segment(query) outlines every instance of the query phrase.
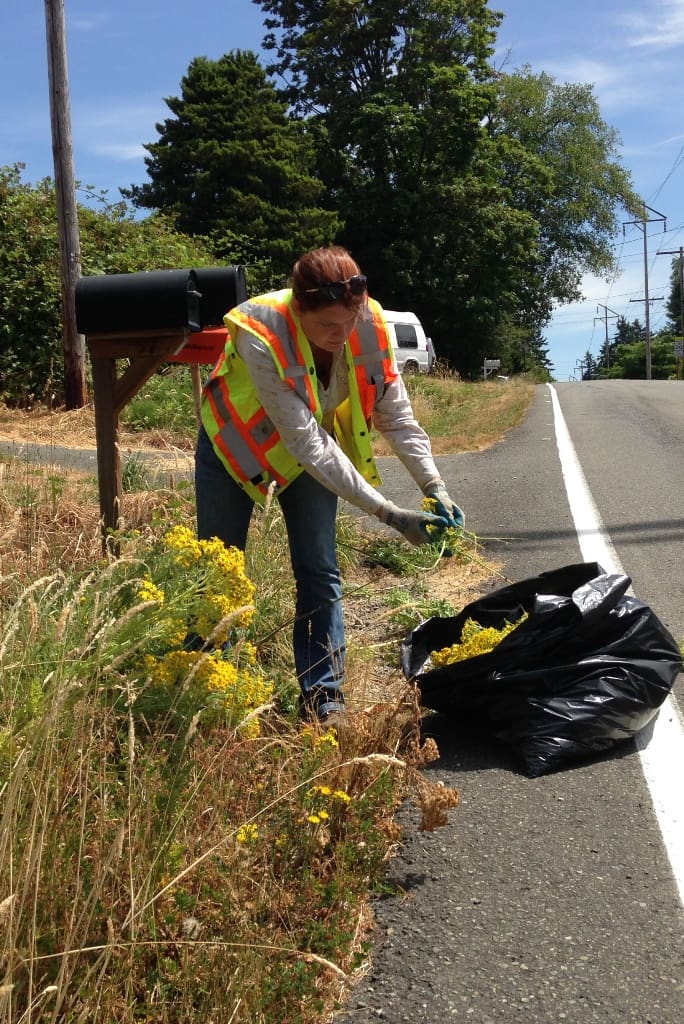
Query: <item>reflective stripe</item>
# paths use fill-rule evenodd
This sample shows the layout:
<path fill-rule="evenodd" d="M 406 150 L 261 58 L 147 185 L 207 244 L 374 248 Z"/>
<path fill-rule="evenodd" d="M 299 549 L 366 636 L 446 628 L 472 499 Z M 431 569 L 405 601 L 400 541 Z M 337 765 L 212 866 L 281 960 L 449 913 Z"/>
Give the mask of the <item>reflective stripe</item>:
<path fill-rule="evenodd" d="M 252 480 L 263 477 L 263 466 L 258 456 L 250 447 L 236 423 L 232 420 L 230 410 L 232 406 L 223 401 L 224 396 L 221 388 L 212 388 L 204 393 L 212 406 L 217 423 L 221 424 L 217 436 L 213 439 L 215 444 L 219 437 L 222 443 L 222 451 L 235 470 L 239 472 L 240 477 Z"/>
<path fill-rule="evenodd" d="M 292 291 L 286 290 L 253 299 L 230 311 L 224 318 L 230 332 L 223 359 L 218 362 L 206 387 L 202 413 L 202 421 L 224 465 L 255 501 L 264 502 L 270 478 L 282 489 L 302 472 L 303 468 L 284 446 L 277 430 L 260 403 L 246 365 L 234 348 L 237 328 L 245 329 L 266 345 L 282 378 L 302 399 L 320 424 L 323 419 L 311 347 L 292 308 Z M 374 403 L 382 397 L 387 383 L 395 379 L 387 328 L 381 308 L 374 300 L 368 299 L 370 318 L 357 324 L 345 344 L 349 395 L 335 413 L 335 436 L 359 472 L 374 486 L 381 483 L 373 457 L 370 435 L 370 426 Z"/>
<path fill-rule="evenodd" d="M 308 366 L 304 354 L 299 353 L 296 344 L 297 327 L 288 310 L 287 316 L 283 311 L 284 303 L 280 308 L 267 301 L 263 302 L 248 300 L 229 313 L 230 320 L 243 326 L 258 337 L 269 342 L 280 366 L 284 379 L 288 381 L 300 398 L 308 404 L 315 390 L 310 379 L 315 370 Z M 274 293 L 278 296 L 284 293 Z"/>

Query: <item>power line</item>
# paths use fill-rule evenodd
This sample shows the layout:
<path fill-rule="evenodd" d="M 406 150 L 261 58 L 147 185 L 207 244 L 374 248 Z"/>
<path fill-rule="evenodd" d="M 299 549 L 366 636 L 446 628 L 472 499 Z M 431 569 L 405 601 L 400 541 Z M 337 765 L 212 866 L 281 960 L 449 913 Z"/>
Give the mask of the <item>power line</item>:
<path fill-rule="evenodd" d="M 646 380 L 652 380 L 651 363 L 650 301 L 654 301 L 649 298 L 648 271 L 648 240 L 647 224 L 653 222 L 661 222 L 666 226 L 666 216 L 644 203 L 642 216 L 640 220 L 623 223 L 623 234 L 628 224 L 636 225 L 640 227 L 643 233 L 644 259 L 644 294 L 645 324 L 646 360 Z M 656 216 L 648 217 L 647 211 Z M 640 301 L 633 299 L 632 301 Z"/>
<path fill-rule="evenodd" d="M 655 192 L 651 197 L 651 201 L 655 201 L 667 182 L 668 182 L 679 166 L 684 160 L 684 143 L 676 157 L 670 170 Z"/>
<path fill-rule="evenodd" d="M 620 315 L 605 305 L 599 303 L 597 306 L 597 312 L 601 309 L 605 310 L 603 316 L 594 318 L 594 325 L 596 324 L 596 320 L 599 319 L 604 320 L 605 328 L 604 355 L 606 363 L 606 367 L 610 367 L 610 349 L 608 333 L 608 319 L 620 319 Z"/>

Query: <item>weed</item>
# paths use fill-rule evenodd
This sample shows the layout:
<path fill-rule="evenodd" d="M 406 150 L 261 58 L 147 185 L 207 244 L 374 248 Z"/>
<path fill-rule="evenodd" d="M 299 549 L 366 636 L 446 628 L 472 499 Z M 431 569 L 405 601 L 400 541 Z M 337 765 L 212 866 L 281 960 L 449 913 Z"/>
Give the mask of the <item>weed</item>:
<path fill-rule="evenodd" d="M 160 431 L 172 436 L 192 436 L 196 430 L 196 421 L 191 379 L 187 367 L 180 365 L 166 368 L 164 372 L 153 375 L 122 411 L 122 422 L 133 432 Z"/>
<path fill-rule="evenodd" d="M 141 491 L 149 489 L 149 472 L 144 460 L 138 453 L 131 452 L 123 459 L 122 470 L 122 488 L 124 492 L 128 492 Z"/>
<path fill-rule="evenodd" d="M 0 1024 L 57 1022 L 185 1024 L 213 1019 L 270 1024 L 317 1021 L 342 995 L 368 946 L 368 895 L 385 887 L 385 865 L 400 835 L 393 813 L 400 799 L 413 792 L 426 829 L 443 823 L 458 794 L 430 782 L 418 769 L 438 753 L 421 739 L 416 691 L 371 652 L 397 647 L 386 631 L 404 628 L 393 616 L 425 615 L 439 607 L 425 583 L 442 556 L 438 544 L 410 550 L 398 540 L 363 537 L 350 517 L 340 517 L 338 535 L 346 598 L 358 624 L 349 630 L 350 670 L 349 706 L 355 710 L 353 730 L 302 729 L 295 715 L 297 689 L 291 653 L 293 586 L 283 522 L 277 503 L 255 515 L 243 566 L 254 585 L 253 616 L 217 638 L 224 662 L 236 665 L 251 644 L 261 678 L 271 684 L 275 708 L 241 704 L 237 714 L 207 714 L 211 701 L 192 684 L 216 643 L 162 692 L 146 658 L 163 659 L 173 617 L 196 629 L 202 588 L 175 566 L 162 538 L 175 527 L 194 528 L 192 488 L 124 492 L 119 535 L 123 554 L 116 562 L 102 558 L 96 488 L 91 478 L 47 474 L 7 464 L 0 480 L 0 506 L 4 527 L 0 548 Z"/>

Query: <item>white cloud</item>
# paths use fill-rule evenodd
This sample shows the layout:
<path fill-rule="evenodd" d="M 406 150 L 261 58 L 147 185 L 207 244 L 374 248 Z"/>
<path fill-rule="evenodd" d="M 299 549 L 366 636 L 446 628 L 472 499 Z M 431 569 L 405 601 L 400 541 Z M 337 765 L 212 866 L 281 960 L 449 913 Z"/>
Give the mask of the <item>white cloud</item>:
<path fill-rule="evenodd" d="M 86 148 L 95 155 L 109 158 L 121 162 L 133 161 L 142 159 L 147 154 L 141 143 L 131 143 L 121 142 L 117 143 L 90 144 Z"/>
<path fill-rule="evenodd" d="M 625 14 L 623 21 L 630 33 L 625 42 L 629 47 L 656 50 L 672 49 L 684 43 L 684 0 L 656 0 L 656 10 L 646 13 L 642 12 Z"/>
<path fill-rule="evenodd" d="M 88 33 L 92 32 L 107 24 L 111 23 L 111 14 L 103 12 L 98 14 L 83 15 L 73 14 L 68 19 L 68 31 L 72 30 L 77 32 Z"/>
<path fill-rule="evenodd" d="M 154 140 L 156 136 L 154 125 L 163 119 L 164 111 L 162 102 L 125 104 L 114 101 L 111 105 L 91 107 L 80 105 L 73 115 L 73 136 L 82 152 L 120 162 L 130 162 L 143 159 L 146 154 L 143 144 Z"/>

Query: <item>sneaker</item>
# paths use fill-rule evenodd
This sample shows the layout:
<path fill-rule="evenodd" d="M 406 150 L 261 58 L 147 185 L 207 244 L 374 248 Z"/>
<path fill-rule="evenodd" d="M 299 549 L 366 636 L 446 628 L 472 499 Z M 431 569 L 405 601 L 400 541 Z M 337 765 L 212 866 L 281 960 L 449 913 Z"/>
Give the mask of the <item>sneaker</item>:
<path fill-rule="evenodd" d="M 319 716 L 319 722 L 328 729 L 332 728 L 338 730 L 344 728 L 348 723 L 347 709 L 343 706 L 338 709 L 330 711 Z"/>
<path fill-rule="evenodd" d="M 327 691 L 321 687 L 305 695 L 300 695 L 299 705 L 300 709 L 300 716 L 305 719 L 316 720 L 324 724 L 332 714 L 345 714 L 345 700 L 342 691 Z"/>

